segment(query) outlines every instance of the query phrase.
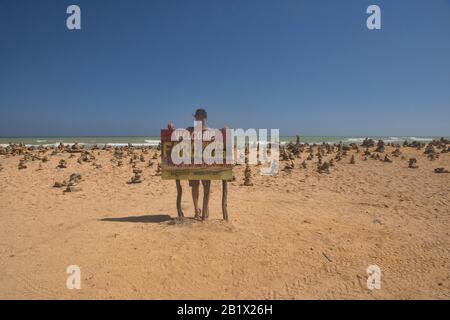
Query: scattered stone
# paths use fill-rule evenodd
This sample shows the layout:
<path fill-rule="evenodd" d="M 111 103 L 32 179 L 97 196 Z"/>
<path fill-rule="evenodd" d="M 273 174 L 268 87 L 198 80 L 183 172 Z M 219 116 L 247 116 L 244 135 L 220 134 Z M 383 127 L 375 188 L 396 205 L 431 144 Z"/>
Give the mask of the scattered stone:
<path fill-rule="evenodd" d="M 142 170 L 138 169 L 134 169 L 133 171 L 134 175 L 131 179 L 131 180 L 126 183 L 131 184 L 141 183 L 142 181 L 141 176 Z"/>
<path fill-rule="evenodd" d="M 355 159 L 354 155 L 352 155 L 350 160 L 350 164 L 355 164 Z"/>
<path fill-rule="evenodd" d="M 434 147 L 430 142 L 430 145 L 429 143 L 425 149 L 424 154 L 436 154 L 436 152 Z"/>
<path fill-rule="evenodd" d="M 81 145 L 77 142 L 75 142 L 72 146 L 71 148 L 66 148 L 66 151 L 70 153 L 74 153 L 83 152 L 83 150 L 82 150 L 84 146 Z"/>
<path fill-rule="evenodd" d="M 375 142 L 374 140 L 369 138 L 365 138 L 361 145 L 363 147 L 364 147 L 368 148 L 373 147 L 375 146 Z"/>
<path fill-rule="evenodd" d="M 61 182 L 55 182 L 53 186 L 55 188 L 59 188 L 67 186 L 67 182 L 65 181 Z"/>
<path fill-rule="evenodd" d="M 78 163 L 82 164 L 84 162 L 92 162 L 90 161 L 95 160 L 95 157 L 87 151 L 84 151 L 80 156 L 77 161 Z"/>
<path fill-rule="evenodd" d="M 155 175 L 156 176 L 161 176 L 161 172 L 162 174 L 161 170 L 161 166 L 158 162 L 157 169 Z"/>
<path fill-rule="evenodd" d="M 81 188 L 77 186 L 68 185 L 64 191 L 63 192 L 65 193 L 70 192 L 74 192 L 81 191 Z"/>
<path fill-rule="evenodd" d="M 392 153 L 393 156 L 395 157 L 399 157 L 401 154 L 401 152 L 399 148 L 396 148 Z"/>
<path fill-rule="evenodd" d="M 450 172 L 446 169 L 441 167 L 437 168 L 435 168 L 434 171 L 436 173 L 448 173 Z"/>
<path fill-rule="evenodd" d="M 67 168 L 67 164 L 65 160 L 63 159 L 62 158 L 59 162 L 59 163 L 57 167 L 58 168 Z"/>
<path fill-rule="evenodd" d="M 81 188 L 77 186 L 81 181 L 81 175 L 77 173 L 72 173 L 69 178 L 69 181 L 66 186 L 66 189 L 63 191 L 64 193 L 71 192 L 81 191 Z M 65 186 L 64 181 L 62 185 L 63 186 Z"/>
<path fill-rule="evenodd" d="M 380 220 L 377 218 L 376 217 L 373 221 L 374 224 L 380 224 L 381 225 L 382 224 L 381 220 Z"/>
<path fill-rule="evenodd" d="M 122 149 L 121 149 L 118 147 L 117 146 L 114 150 L 113 156 L 117 159 L 122 159 L 124 155 Z"/>
<path fill-rule="evenodd" d="M 295 165 L 293 161 L 291 160 L 290 162 L 286 164 L 284 168 L 281 170 L 284 171 L 290 172 L 294 169 Z"/>
<path fill-rule="evenodd" d="M 320 165 L 319 165 L 317 169 L 318 173 L 322 174 L 323 173 L 329 174 L 330 173 L 329 168 L 329 163 L 325 161 L 326 162 L 324 162 Z"/>
<path fill-rule="evenodd" d="M 378 152 L 383 153 L 385 149 L 385 145 L 384 141 L 380 139 L 377 144 L 377 148 L 376 148 L 375 152 Z"/>
<path fill-rule="evenodd" d="M 102 167 L 102 165 L 97 163 L 93 163 L 93 165 L 95 168 L 96 169 L 101 169 Z"/>
<path fill-rule="evenodd" d="M 417 159 L 415 158 L 411 158 L 409 159 L 409 163 L 408 167 L 411 168 L 415 169 L 418 168 L 417 161 Z"/>
<path fill-rule="evenodd" d="M 308 168 L 307 167 L 306 161 L 304 160 L 301 164 L 304 169 Z"/>
<path fill-rule="evenodd" d="M 19 162 L 18 167 L 19 170 L 24 169 L 25 169 L 28 167 L 24 164 L 27 162 L 23 159 L 22 158 Z"/>
<path fill-rule="evenodd" d="M 392 161 L 388 156 L 387 154 L 386 154 L 383 160 L 383 162 L 392 163 Z"/>
<path fill-rule="evenodd" d="M 81 182 L 81 178 L 82 180 L 81 174 L 76 173 L 72 173 L 69 178 L 69 185 L 74 185 L 79 184 L 77 183 Z"/>

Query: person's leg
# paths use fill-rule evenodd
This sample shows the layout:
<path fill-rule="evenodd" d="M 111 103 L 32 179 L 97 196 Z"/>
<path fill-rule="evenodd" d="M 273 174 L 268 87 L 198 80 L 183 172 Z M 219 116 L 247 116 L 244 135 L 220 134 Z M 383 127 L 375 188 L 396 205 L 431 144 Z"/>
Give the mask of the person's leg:
<path fill-rule="evenodd" d="M 198 180 L 190 180 L 189 183 L 192 189 L 192 197 L 194 206 L 195 214 L 194 218 L 196 219 L 200 219 L 200 215 L 201 211 L 198 205 L 199 195 L 199 184 L 200 184 Z"/>
<path fill-rule="evenodd" d="M 209 180 L 202 180 L 203 190 L 204 190 L 203 203 L 203 217 L 202 215 L 203 220 L 207 219 L 209 216 L 209 205 L 210 191 L 210 187 L 211 181 Z"/>

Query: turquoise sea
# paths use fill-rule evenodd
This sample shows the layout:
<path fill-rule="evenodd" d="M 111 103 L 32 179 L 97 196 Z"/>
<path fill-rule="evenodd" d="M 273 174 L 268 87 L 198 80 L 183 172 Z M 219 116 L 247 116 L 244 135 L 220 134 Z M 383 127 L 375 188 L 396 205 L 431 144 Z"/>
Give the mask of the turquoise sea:
<path fill-rule="evenodd" d="M 19 143 L 21 142 L 27 145 L 57 145 L 61 142 L 67 144 L 71 144 L 75 142 L 89 146 L 96 144 L 101 145 L 121 146 L 130 143 L 136 146 L 157 146 L 160 141 L 160 136 L 93 136 L 53 137 L 37 136 L 35 137 L 0 137 L 0 145 L 5 146 L 11 143 Z M 310 143 L 323 143 L 321 142 L 334 143 L 343 142 L 344 144 L 353 143 L 359 143 L 363 141 L 365 137 L 359 136 L 300 136 L 300 141 Z M 368 136 L 375 140 L 381 139 L 386 142 L 401 143 L 405 140 L 427 142 L 441 137 L 435 136 Z M 281 142 L 295 141 L 296 137 L 294 136 L 281 136 L 280 139 Z M 443 137 L 449 139 L 450 137 Z"/>

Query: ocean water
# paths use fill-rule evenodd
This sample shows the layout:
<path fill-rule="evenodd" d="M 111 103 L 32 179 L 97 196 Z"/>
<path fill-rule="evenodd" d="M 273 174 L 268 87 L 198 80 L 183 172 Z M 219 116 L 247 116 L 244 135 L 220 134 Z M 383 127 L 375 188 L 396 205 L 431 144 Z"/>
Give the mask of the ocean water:
<path fill-rule="evenodd" d="M 57 145 L 61 142 L 65 144 L 73 144 L 75 141 L 88 147 L 96 144 L 102 146 L 106 144 L 112 146 L 124 146 L 130 143 L 135 146 L 157 146 L 160 141 L 160 136 L 125 136 L 121 137 L 111 136 L 94 136 L 90 137 L 86 136 L 74 137 L 0 137 L 0 146 L 6 146 L 10 143 L 23 143 L 30 146 L 33 145 L 37 146 L 40 145 L 46 146 Z M 320 143 L 324 142 L 331 143 L 337 143 L 341 142 L 345 144 L 354 143 L 360 143 L 367 137 L 355 136 L 300 136 L 300 142 L 305 143 Z M 406 140 L 411 141 L 429 142 L 434 139 L 438 139 L 441 137 L 435 136 L 368 136 L 375 140 L 381 139 L 386 142 L 401 143 Z M 281 136 L 280 140 L 281 144 L 296 140 L 296 136 Z M 450 140 L 450 137 L 443 137 Z"/>

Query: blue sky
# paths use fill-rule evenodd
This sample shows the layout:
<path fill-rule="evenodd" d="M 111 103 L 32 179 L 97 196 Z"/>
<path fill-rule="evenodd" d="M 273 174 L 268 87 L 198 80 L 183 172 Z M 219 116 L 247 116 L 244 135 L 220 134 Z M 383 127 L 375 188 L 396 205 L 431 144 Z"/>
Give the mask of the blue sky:
<path fill-rule="evenodd" d="M 283 135 L 450 135 L 450 0 L 383 1 L 348 0 L 344 1 L 300 0 L 174 0 L 143 1 L 58 0 L 48 1 L 0 0 L 0 136 L 46 135 L 154 135 L 171 120 L 179 127 L 191 126 L 192 112 L 201 105 L 209 112 L 209 125 L 220 127 L 225 124 L 235 128 L 280 128 Z M 71 4 L 79 4 L 82 12 L 82 31 L 69 31 L 66 27 L 66 7 Z M 381 6 L 382 30 L 371 31 L 366 28 L 366 9 L 371 3 Z"/>

